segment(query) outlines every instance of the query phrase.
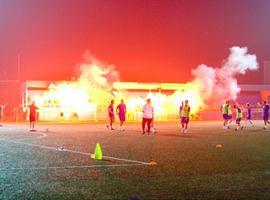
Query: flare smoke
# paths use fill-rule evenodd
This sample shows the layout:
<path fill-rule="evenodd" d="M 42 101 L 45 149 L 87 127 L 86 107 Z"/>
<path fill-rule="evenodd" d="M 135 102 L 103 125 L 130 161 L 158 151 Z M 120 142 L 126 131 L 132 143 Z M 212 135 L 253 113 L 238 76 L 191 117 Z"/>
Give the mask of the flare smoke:
<path fill-rule="evenodd" d="M 215 68 L 207 66 L 203 64 L 198 66 L 196 69 L 192 70 L 192 74 L 195 78 L 192 83 L 199 85 L 199 91 L 203 99 L 204 103 L 208 104 L 209 102 L 214 101 L 218 103 L 226 99 L 231 99 L 235 100 L 240 90 L 239 85 L 238 87 L 236 76 L 241 74 L 245 74 L 249 70 L 258 70 L 258 64 L 256 59 L 256 55 L 246 53 L 248 52 L 247 46 L 242 48 L 236 46 L 231 48 L 230 49 L 230 54 L 224 62 L 220 68 Z"/>

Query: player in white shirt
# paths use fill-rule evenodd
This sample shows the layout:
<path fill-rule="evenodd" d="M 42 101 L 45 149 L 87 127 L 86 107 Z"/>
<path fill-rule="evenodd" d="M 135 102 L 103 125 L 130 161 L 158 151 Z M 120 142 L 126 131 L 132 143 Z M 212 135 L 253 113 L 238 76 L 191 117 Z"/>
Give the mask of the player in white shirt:
<path fill-rule="evenodd" d="M 147 131 L 149 136 L 150 133 L 151 123 L 153 119 L 154 113 L 154 109 L 151 103 L 151 99 L 147 99 L 147 103 L 144 105 L 142 110 L 143 114 L 142 125 L 143 134 L 145 134 L 145 126 L 147 122 Z"/>

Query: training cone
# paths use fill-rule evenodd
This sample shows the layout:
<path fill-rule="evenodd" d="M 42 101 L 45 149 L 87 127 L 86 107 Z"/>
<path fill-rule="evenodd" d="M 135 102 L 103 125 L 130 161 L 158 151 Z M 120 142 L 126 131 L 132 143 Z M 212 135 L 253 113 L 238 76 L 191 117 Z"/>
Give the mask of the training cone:
<path fill-rule="evenodd" d="M 95 148 L 94 157 L 95 160 L 102 160 L 102 152 L 101 147 L 99 143 L 97 143 Z"/>
<path fill-rule="evenodd" d="M 148 164 L 151 165 L 157 165 L 157 162 L 153 160 L 150 160 Z"/>

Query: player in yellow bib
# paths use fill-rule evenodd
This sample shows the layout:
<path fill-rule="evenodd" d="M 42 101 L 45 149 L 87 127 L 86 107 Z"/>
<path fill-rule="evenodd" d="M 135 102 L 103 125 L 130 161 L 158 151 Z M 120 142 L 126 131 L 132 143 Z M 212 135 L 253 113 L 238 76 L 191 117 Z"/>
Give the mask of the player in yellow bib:
<path fill-rule="evenodd" d="M 243 129 L 243 125 L 241 125 L 241 121 L 243 117 L 243 114 L 241 109 L 239 105 L 235 104 L 234 107 L 236 111 L 236 120 L 237 128 L 234 130 L 236 131 L 240 129 L 241 131 Z"/>
<path fill-rule="evenodd" d="M 230 100 L 227 100 L 227 128 L 231 128 L 229 126 L 232 122 L 232 108 Z"/>
<path fill-rule="evenodd" d="M 227 129 L 228 114 L 227 105 L 227 101 L 223 101 L 225 102 L 222 104 L 220 109 L 221 111 L 224 122 L 223 123 L 223 129 Z"/>
<path fill-rule="evenodd" d="M 182 133 L 187 133 L 188 126 L 190 113 L 190 106 L 188 104 L 188 100 L 185 100 L 184 106 L 183 104 L 180 108 L 181 123 L 182 127 Z"/>

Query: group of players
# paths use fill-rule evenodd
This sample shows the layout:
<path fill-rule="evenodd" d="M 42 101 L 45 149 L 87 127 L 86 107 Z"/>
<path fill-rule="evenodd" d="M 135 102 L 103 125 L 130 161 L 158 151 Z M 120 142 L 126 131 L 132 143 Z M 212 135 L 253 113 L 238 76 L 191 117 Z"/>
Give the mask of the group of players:
<path fill-rule="evenodd" d="M 243 110 L 245 109 L 245 126 L 249 124 L 254 128 L 254 124 L 252 121 L 252 109 L 251 104 L 247 103 L 245 108 L 236 103 L 232 107 L 232 102 L 229 100 L 227 100 L 222 104 L 221 109 L 222 115 L 224 120 L 223 125 L 223 129 L 230 129 L 232 125 L 233 109 L 235 110 L 235 119 L 236 125 L 235 131 L 242 130 L 244 127 L 242 121 L 244 118 Z M 146 133 L 150 134 L 151 132 L 156 133 L 156 130 L 154 126 L 154 108 L 152 104 L 151 99 L 147 99 L 145 104 L 142 108 L 142 134 Z M 187 133 L 188 129 L 188 125 L 190 120 L 190 112 L 191 108 L 190 108 L 188 100 L 185 100 L 181 105 L 179 109 L 179 115 L 181 123 L 181 133 Z M 119 117 L 120 125 L 120 131 L 124 131 L 123 125 L 126 120 L 127 106 L 126 108 L 123 98 L 120 103 L 116 108 L 116 113 Z M 108 111 L 109 123 L 106 125 L 109 130 L 114 130 L 113 125 L 115 121 L 115 117 L 114 100 L 110 100 L 112 101 L 108 107 Z M 264 125 L 263 129 L 270 128 L 269 114 L 270 106 L 265 100 L 263 103 L 262 109 Z M 36 107 L 35 102 L 31 102 L 33 103 L 29 107 L 30 130 L 34 131 L 36 119 L 36 113 L 38 108 Z M 2 119 L 3 113 L 3 108 L 5 107 L 0 106 L 0 120 Z"/>
<path fill-rule="evenodd" d="M 230 129 L 230 128 L 232 121 L 232 113 L 233 115 L 231 102 L 230 100 L 226 100 L 222 105 L 221 107 L 221 111 L 223 116 L 224 121 L 223 125 L 223 129 Z M 244 118 L 243 113 L 243 107 L 242 107 L 238 104 L 234 104 L 233 107 L 235 110 L 235 116 L 237 128 L 236 126 L 235 131 L 241 130 L 245 127 L 244 126 L 241 122 L 243 119 Z M 269 118 L 269 111 L 270 107 L 268 103 L 265 101 L 263 102 L 262 111 L 263 115 L 262 117 L 264 122 L 264 126 L 263 129 L 268 129 L 266 128 L 270 125 Z M 246 106 L 245 126 L 247 126 L 249 124 L 253 127 L 254 127 L 254 123 L 250 120 L 252 120 L 252 109 L 249 103 L 247 103 Z"/>
<path fill-rule="evenodd" d="M 233 110 L 235 110 L 235 120 L 236 126 L 235 131 L 242 130 L 244 126 L 242 123 L 244 116 L 243 112 L 244 108 L 236 103 L 232 106 L 231 100 L 227 100 L 221 105 L 221 110 L 223 117 L 224 121 L 223 125 L 223 129 L 230 129 L 232 125 L 233 117 Z M 156 133 L 156 129 L 154 127 L 154 108 L 151 102 L 151 99 L 147 99 L 145 104 L 142 108 L 142 134 L 153 132 Z M 188 126 L 190 119 L 190 108 L 188 100 L 185 100 L 182 104 L 179 109 L 179 115 L 181 123 L 181 133 L 188 133 Z M 127 109 L 126 105 L 124 104 L 124 100 L 121 100 L 121 103 L 116 107 L 116 112 L 119 117 L 120 123 L 120 131 L 124 131 L 123 126 L 126 119 L 126 115 Z M 109 124 L 107 124 L 107 128 L 114 131 L 113 124 L 115 121 L 114 104 L 114 100 L 112 100 L 108 108 Z M 270 107 L 268 103 L 264 100 L 262 109 L 263 113 L 264 129 L 270 126 L 269 117 L 269 113 Z M 246 127 L 249 123 L 254 128 L 254 124 L 252 121 L 252 109 L 251 105 L 247 102 L 245 110 L 245 125 Z M 147 130 L 146 127 L 146 123 L 147 125 Z"/>
<path fill-rule="evenodd" d="M 151 132 L 156 133 L 156 129 L 154 126 L 154 108 L 153 106 L 150 98 L 148 98 L 145 104 L 142 108 L 142 134 L 148 133 L 148 136 Z M 182 104 L 179 109 L 179 114 L 181 121 L 181 132 L 183 133 L 187 133 L 189 121 L 190 113 L 190 107 L 187 100 L 184 101 L 186 102 L 182 102 Z M 116 107 L 116 112 L 119 117 L 120 125 L 120 131 L 124 131 L 124 130 L 123 126 L 126 119 L 126 116 L 127 108 L 125 104 L 123 99 L 122 99 L 120 104 Z M 107 128 L 111 130 L 115 130 L 113 127 L 113 123 L 115 122 L 114 101 L 115 100 L 111 100 L 111 102 L 109 106 L 108 107 L 108 112 L 109 122 L 106 126 Z M 147 124 L 147 129 L 146 127 Z"/>

